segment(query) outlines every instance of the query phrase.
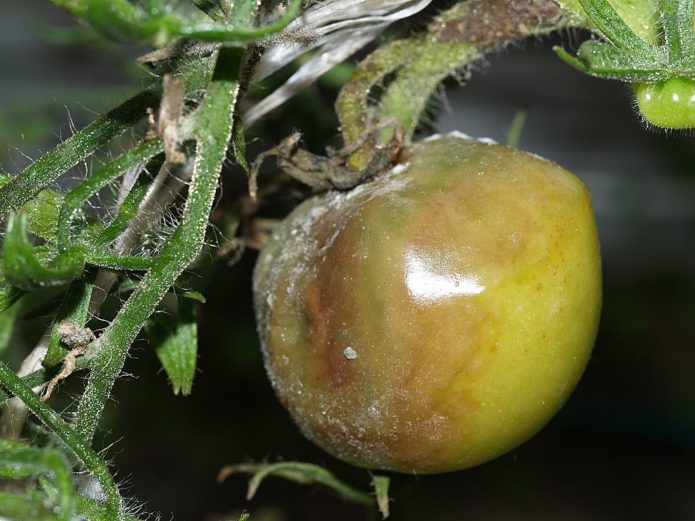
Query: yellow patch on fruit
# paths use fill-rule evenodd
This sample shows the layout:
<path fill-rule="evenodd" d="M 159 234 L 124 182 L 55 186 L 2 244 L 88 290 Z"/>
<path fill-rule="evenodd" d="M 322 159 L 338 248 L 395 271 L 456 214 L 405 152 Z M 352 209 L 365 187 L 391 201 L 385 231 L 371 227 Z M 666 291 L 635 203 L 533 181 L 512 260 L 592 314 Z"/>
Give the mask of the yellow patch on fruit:
<path fill-rule="evenodd" d="M 346 193 L 332 192 L 307 200 L 289 216 L 260 256 L 254 278 L 255 306 L 266 365 L 273 387 L 304 434 L 331 454 L 354 465 L 404 472 L 435 473 L 475 466 L 503 454 L 531 437 L 556 413 L 576 385 L 589 359 L 600 315 L 601 287 L 599 245 L 589 195 L 582 181 L 553 162 L 506 147 L 451 135 L 418 143 L 406 151 L 401 164 L 387 174 Z"/>

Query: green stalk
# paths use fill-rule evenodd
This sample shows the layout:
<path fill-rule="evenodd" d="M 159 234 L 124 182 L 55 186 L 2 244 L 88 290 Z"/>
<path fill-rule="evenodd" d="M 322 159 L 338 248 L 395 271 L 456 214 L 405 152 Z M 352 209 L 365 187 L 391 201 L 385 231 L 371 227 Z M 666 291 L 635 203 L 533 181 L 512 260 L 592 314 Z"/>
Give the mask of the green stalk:
<path fill-rule="evenodd" d="M 196 141 L 196 156 L 192 180 L 182 220 L 157 257 L 153 259 L 151 268 L 143 278 L 135 291 L 121 309 L 112 324 L 93 345 L 91 349 L 95 354 L 89 379 L 76 413 L 75 429 L 86 441 L 92 438 L 114 382 L 122 370 L 129 347 L 157 305 L 179 276 L 196 257 L 204 243 L 208 220 L 218 183 L 219 175 L 231 135 L 234 108 L 238 90 L 238 76 L 243 50 L 236 48 L 222 48 L 219 53 L 214 74 L 201 105 L 195 115 L 193 135 Z"/>
<path fill-rule="evenodd" d="M 150 40 L 156 46 L 164 45 L 173 38 L 181 37 L 206 41 L 233 42 L 245 42 L 259 40 L 284 29 L 298 14 L 302 6 L 302 0 L 291 0 L 284 14 L 266 27 L 252 27 L 252 18 L 248 14 L 254 14 L 257 6 L 255 2 L 240 4 L 242 8 L 237 10 L 239 16 L 232 16 L 231 23 L 227 24 L 212 23 L 190 25 L 186 20 L 174 13 L 161 10 L 155 10 L 148 12 L 126 0 L 52 0 L 55 4 L 90 23 L 93 27 L 108 36 L 117 40 L 128 41 Z"/>

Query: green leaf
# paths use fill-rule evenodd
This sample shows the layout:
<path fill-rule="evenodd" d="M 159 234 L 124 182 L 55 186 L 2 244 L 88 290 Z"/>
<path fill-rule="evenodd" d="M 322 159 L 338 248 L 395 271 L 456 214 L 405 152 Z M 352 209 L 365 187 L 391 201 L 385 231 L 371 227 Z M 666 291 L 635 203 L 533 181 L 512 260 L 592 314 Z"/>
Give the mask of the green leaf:
<path fill-rule="evenodd" d="M 656 13 L 658 12 L 656 0 L 612 0 L 611 3 L 614 9 L 617 13 L 625 22 L 628 27 L 641 39 L 649 43 L 656 43 L 659 33 Z M 581 26 L 590 28 L 592 24 L 590 18 L 582 6 L 581 0 L 556 0 L 559 5 L 571 13 L 576 19 L 575 24 Z"/>
<path fill-rule="evenodd" d="M 591 20 L 606 38 L 618 47 L 642 54 L 647 54 L 651 51 L 648 44 L 637 36 L 621 17 L 607 0 L 580 0 L 582 7 Z"/>
<path fill-rule="evenodd" d="M 206 299 L 203 294 L 197 291 L 185 291 L 180 295 L 184 298 L 191 299 L 200 303 L 204 304 L 206 303 Z"/>
<path fill-rule="evenodd" d="M 59 221 L 58 217 L 63 201 L 62 195 L 57 191 L 50 189 L 43 189 L 37 194 L 31 200 L 24 204 L 20 211 L 27 215 L 27 229 L 32 233 L 46 240 L 51 240 L 55 239 L 56 233 L 56 228 Z"/>
<path fill-rule="evenodd" d="M 668 78 L 671 74 L 663 61 L 658 59 L 656 63 L 648 60 L 641 60 L 639 56 L 609 44 L 599 42 L 595 40 L 589 40 L 582 43 L 579 49 L 578 57 L 586 66 L 589 74 L 604 77 L 613 77 L 627 81 L 658 81 Z"/>
<path fill-rule="evenodd" d="M 5 278 L 1 269 L 0 272 L 0 313 L 7 309 L 20 299 L 25 293 L 25 292 L 11 285 Z"/>
<path fill-rule="evenodd" d="M 17 317 L 17 311 L 20 306 L 12 306 L 3 311 L 0 311 L 0 356 L 9 347 Z"/>
<path fill-rule="evenodd" d="M 43 287 L 61 285 L 65 284 L 80 276 L 84 268 L 84 253 L 76 249 L 72 249 L 45 262 L 36 254 L 39 250 L 31 245 L 26 235 L 27 217 L 24 213 L 10 215 L 8 221 L 3 250 L 3 268 L 6 279 L 14 286 L 20 289 L 27 290 Z"/>
<path fill-rule="evenodd" d="M 389 504 L 389 494 L 390 478 L 386 476 L 373 475 L 372 479 L 372 483 L 375 493 L 378 507 L 383 519 L 388 518 L 390 513 Z"/>
<path fill-rule="evenodd" d="M 678 10 L 676 14 L 676 29 L 681 46 L 684 60 L 692 62 L 695 61 L 695 31 L 692 26 L 695 26 L 695 17 L 693 16 L 695 9 L 695 1 L 691 0 L 684 0 L 678 3 Z"/>
<path fill-rule="evenodd" d="M 23 494 L 0 491 L 0 517 L 9 521 L 55 521 L 55 517 L 50 508 L 42 505 L 41 500 L 28 493 Z"/>
<path fill-rule="evenodd" d="M 0 384 L 22 401 L 31 412 L 53 433 L 60 439 L 64 446 L 68 448 L 94 477 L 101 488 L 106 503 L 107 519 L 124 519 L 122 505 L 122 501 L 118 488 L 113 480 L 106 463 L 65 421 L 58 413 L 41 400 L 26 381 L 18 376 L 4 363 L 0 360 Z M 56 472 L 56 485 L 66 482 L 69 478 Z M 55 468 L 55 462 L 50 464 Z"/>
<path fill-rule="evenodd" d="M 150 341 L 155 347 L 156 353 L 169 379 L 175 394 L 189 395 L 191 391 L 196 369 L 197 355 L 197 326 L 195 318 L 195 304 L 193 300 L 184 298 L 178 300 L 178 311 L 177 322 L 173 327 L 164 323 L 164 320 L 155 318 L 148 322 L 147 331 Z"/>
<path fill-rule="evenodd" d="M 346 500 L 367 505 L 374 505 L 374 498 L 367 493 L 359 490 L 343 482 L 323 467 L 317 465 L 299 462 L 281 462 L 270 464 L 241 464 L 228 466 L 222 469 L 218 475 L 218 481 L 222 481 L 232 474 L 243 473 L 254 474 L 248 483 L 247 499 L 251 500 L 255 495 L 262 481 L 269 476 L 280 477 L 301 484 L 321 484 L 333 490 Z"/>
<path fill-rule="evenodd" d="M 161 9 L 148 11 L 125 0 L 53 0 L 54 3 L 86 21 L 95 29 L 113 39 L 121 41 L 143 41 L 148 40 L 154 45 L 159 47 L 178 37 L 209 41 L 243 42 L 260 40 L 284 29 L 297 16 L 302 4 L 302 0 L 290 0 L 284 13 L 269 25 L 261 27 L 256 27 L 241 23 L 232 15 L 230 23 L 210 23 L 210 19 L 199 10 L 185 9 L 186 3 L 179 4 L 178 9 Z M 239 2 L 238 18 L 244 20 L 255 12 L 255 2 L 247 1 Z M 197 6 L 204 10 L 212 3 L 208 1 L 196 1 Z M 213 8 L 210 12 L 210 16 L 221 17 Z"/>
<path fill-rule="evenodd" d="M 35 496 L 30 500 L 35 504 L 35 508 L 40 507 L 49 508 L 53 515 L 45 518 L 57 521 L 69 521 L 74 508 L 72 478 L 72 473 L 64 455 L 55 449 L 40 449 L 18 441 L 0 440 L 0 477 L 7 479 L 22 479 L 36 477 L 40 474 L 47 475 L 50 479 L 48 489 L 55 492 L 44 498 L 38 491 L 34 491 Z M 31 517 L 19 519 L 31 519 Z"/>

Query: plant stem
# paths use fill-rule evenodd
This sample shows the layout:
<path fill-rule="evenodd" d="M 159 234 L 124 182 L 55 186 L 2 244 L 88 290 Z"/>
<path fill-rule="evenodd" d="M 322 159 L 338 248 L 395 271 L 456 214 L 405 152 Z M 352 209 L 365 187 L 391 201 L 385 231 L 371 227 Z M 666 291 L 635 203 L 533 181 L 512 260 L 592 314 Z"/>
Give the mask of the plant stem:
<path fill-rule="evenodd" d="M 129 347 L 157 305 L 179 276 L 195 258 L 203 245 L 209 216 L 217 187 L 220 170 L 224 160 L 232 128 L 232 116 L 238 90 L 238 76 L 243 50 L 236 48 L 222 48 L 218 57 L 214 74 L 201 105 L 195 115 L 193 136 L 196 140 L 196 155 L 191 184 L 182 220 L 157 257 L 153 259 L 152 266 L 118 314 L 114 321 L 94 344 L 91 350 L 96 353 L 87 386 L 78 406 L 75 422 L 75 429 L 86 441 L 92 438 L 114 382 L 122 370 Z"/>

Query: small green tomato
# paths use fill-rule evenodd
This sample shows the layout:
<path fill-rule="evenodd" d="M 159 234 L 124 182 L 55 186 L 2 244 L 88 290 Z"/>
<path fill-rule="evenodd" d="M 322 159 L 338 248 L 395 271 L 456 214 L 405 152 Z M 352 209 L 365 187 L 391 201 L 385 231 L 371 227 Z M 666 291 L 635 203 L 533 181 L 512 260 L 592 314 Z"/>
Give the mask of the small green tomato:
<path fill-rule="evenodd" d="M 695 128 L 695 81 L 684 78 L 675 77 L 662 82 L 654 83 L 637 83 L 633 85 L 639 110 L 643 117 L 649 122 L 659 127 L 673 129 Z"/>
<path fill-rule="evenodd" d="M 600 267 L 599 246 L 589 194 L 580 180 L 553 162 L 508 147 L 450 136 L 420 142 L 404 152 L 403 163 L 387 174 L 346 193 L 332 192 L 313 198 L 298 207 L 286 220 L 260 256 L 254 278 L 255 307 L 267 370 L 276 393 L 306 436 L 332 454 L 354 465 L 405 472 L 436 473 L 471 467 L 501 455 L 528 439 L 557 412 L 577 383 L 589 359 L 600 313 Z"/>

